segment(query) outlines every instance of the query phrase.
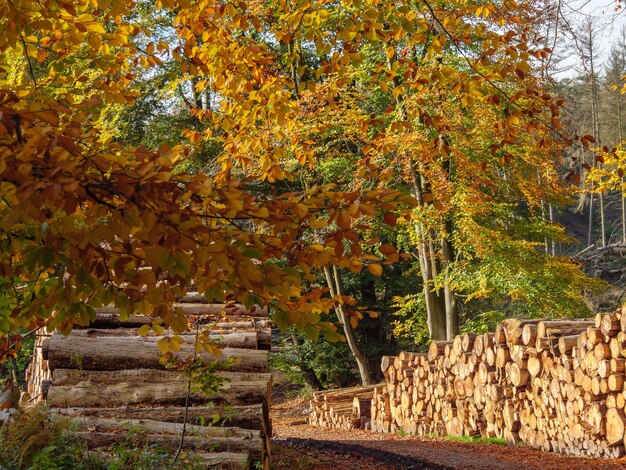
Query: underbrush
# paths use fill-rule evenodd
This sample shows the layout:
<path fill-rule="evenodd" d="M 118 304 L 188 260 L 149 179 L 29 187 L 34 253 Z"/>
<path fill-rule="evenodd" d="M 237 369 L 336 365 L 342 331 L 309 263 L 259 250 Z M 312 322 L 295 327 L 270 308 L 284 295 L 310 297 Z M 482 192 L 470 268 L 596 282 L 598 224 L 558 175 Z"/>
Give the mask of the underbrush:
<path fill-rule="evenodd" d="M 145 470 L 186 469 L 206 468 L 206 464 L 202 466 L 190 456 L 182 452 L 177 461 L 173 463 L 174 450 L 138 444 L 138 438 L 141 434 L 141 430 L 134 429 L 121 436 L 120 443 L 105 452 L 89 450 L 85 441 L 73 433 L 74 429 L 69 419 L 61 419 L 49 420 L 46 405 L 36 405 L 23 412 L 15 419 L 0 426 L 0 470 L 113 470 L 130 469 Z"/>
<path fill-rule="evenodd" d="M 270 466 L 270 470 L 306 470 L 316 463 L 312 460 L 300 450 L 290 448 L 290 447 L 276 443 L 272 443 L 272 460 Z"/>

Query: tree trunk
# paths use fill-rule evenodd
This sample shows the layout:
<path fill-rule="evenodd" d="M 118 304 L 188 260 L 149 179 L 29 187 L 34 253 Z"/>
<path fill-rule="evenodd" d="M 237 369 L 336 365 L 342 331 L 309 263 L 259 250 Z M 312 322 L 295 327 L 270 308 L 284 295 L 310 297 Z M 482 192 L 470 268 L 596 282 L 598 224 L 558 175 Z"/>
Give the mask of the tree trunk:
<path fill-rule="evenodd" d="M 427 242 L 425 231 L 420 223 L 416 223 L 414 227 L 418 240 L 418 256 L 423 284 L 423 290 L 427 314 L 427 322 L 431 339 L 436 340 L 443 340 L 448 337 L 447 318 L 456 318 L 455 324 L 451 324 L 451 331 L 458 327 L 458 319 L 456 306 L 453 300 L 453 293 L 449 290 L 447 282 L 445 291 L 443 294 L 434 287 L 435 276 L 433 269 L 433 264 L 436 257 L 432 250 L 432 244 Z M 420 182 L 410 160 L 410 169 L 413 189 L 412 193 L 420 206 L 424 206 Z M 449 257 L 448 262 L 451 258 L 451 245 L 449 245 Z"/>
<path fill-rule="evenodd" d="M 434 340 L 445 340 L 447 337 L 446 312 L 445 303 L 445 299 L 432 291 L 425 289 L 427 312 L 429 323 L 430 337 Z"/>
<path fill-rule="evenodd" d="M 452 245 L 447 238 L 442 241 L 442 252 L 444 263 L 444 274 L 445 280 L 444 295 L 444 299 L 446 315 L 446 339 L 450 342 L 459 331 L 459 318 L 455 295 L 450 289 L 449 276 L 449 271 L 451 268 L 451 262 L 453 261 L 454 253 Z M 447 221 L 446 233 L 446 237 L 450 236 L 452 229 L 452 225 L 450 221 Z"/>
<path fill-rule="evenodd" d="M 549 220 L 552 225 L 554 222 L 554 216 L 553 205 L 550 203 L 548 203 Z M 556 255 L 556 243 L 553 238 L 550 243 L 551 247 L 550 251 L 552 256 L 555 257 Z"/>
<path fill-rule="evenodd" d="M 346 341 L 358 366 L 361 381 L 363 385 L 370 385 L 372 382 L 372 377 L 369 365 L 367 360 L 362 352 L 359 348 L 355 338 L 350 320 L 346 314 L 342 304 L 335 305 L 335 311 L 338 317 L 339 321 L 343 324 Z M 330 292 L 333 297 L 343 295 L 340 278 L 336 266 L 333 266 L 332 271 L 327 265 L 324 269 L 327 282 Z"/>
<path fill-rule="evenodd" d="M 606 237 L 606 232 L 605 211 L 604 196 L 603 191 L 600 191 L 599 196 L 599 200 L 600 208 L 599 206 L 600 216 L 601 240 L 601 246 L 605 248 L 607 244 Z"/>
<path fill-rule="evenodd" d="M 139 404 L 150 405 L 163 405 L 168 404 L 183 405 L 187 397 L 187 373 L 180 372 L 143 369 L 112 371 L 79 371 L 72 369 L 57 369 L 54 373 L 54 378 L 48 389 L 47 402 L 50 407 L 112 407 Z M 271 387 L 271 374 L 224 372 L 214 374 L 223 381 L 219 391 L 212 393 L 205 393 L 199 390 L 192 391 L 190 398 L 191 403 L 205 404 L 210 399 L 218 405 L 228 404 L 245 405 L 262 402 L 269 406 Z"/>
<path fill-rule="evenodd" d="M 222 347 L 248 349 L 259 349 L 259 337 L 262 330 L 256 331 L 229 332 L 227 331 L 216 333 L 211 330 L 205 332 L 201 331 L 213 342 L 218 346 Z M 135 337 L 141 340 L 150 339 L 158 340 L 162 335 L 149 334 L 145 336 L 140 336 L 137 328 L 118 328 L 114 329 L 93 329 L 73 330 L 66 338 L 86 337 L 90 338 L 109 337 Z M 193 343 L 196 334 L 189 332 L 179 335 L 187 342 Z M 54 336 L 59 336 L 64 337 L 59 333 L 54 333 Z M 176 334 L 170 331 L 169 334 L 173 336 Z"/>
<path fill-rule="evenodd" d="M 157 337 L 93 337 L 71 336 L 66 338 L 61 335 L 54 335 L 44 343 L 43 349 L 44 359 L 49 360 L 48 367 L 53 370 L 60 368 L 75 368 L 83 370 L 155 369 L 165 369 L 157 343 L 161 339 Z M 205 363 L 210 363 L 216 361 L 231 371 L 254 372 L 268 372 L 268 351 L 248 349 L 224 348 L 219 355 L 210 354 L 203 350 L 197 356 Z M 183 361 L 194 356 L 195 343 L 181 344 L 179 351 L 170 351 L 174 358 Z"/>
<path fill-rule="evenodd" d="M 587 242 L 588 240 L 587 247 L 592 245 L 593 236 L 592 238 L 593 232 L 593 228 L 594 202 L 593 185 L 593 181 L 590 184 L 590 202 L 589 206 L 588 229 L 588 233 Z"/>
<path fill-rule="evenodd" d="M 621 198 L 621 211 L 622 233 L 622 242 L 626 244 L 626 193 L 624 183 L 624 177 L 621 177 L 621 186 L 620 190 Z M 617 107 L 618 112 L 617 114 L 618 130 L 619 140 L 621 144 L 623 141 L 622 119 L 621 104 L 621 91 L 617 96 Z"/>
<path fill-rule="evenodd" d="M 113 419 L 134 420 L 147 419 L 169 423 L 182 423 L 187 410 L 187 423 L 199 425 L 203 423 L 211 423 L 218 426 L 232 426 L 247 429 L 263 430 L 266 426 L 264 421 L 263 406 L 259 405 L 250 405 L 218 407 L 192 406 L 187 408 L 181 407 L 129 407 L 125 406 L 114 408 L 50 408 L 51 415 L 108 418 Z M 220 418 L 215 420 L 216 415 Z"/>
<path fill-rule="evenodd" d="M 591 96 L 592 94 L 592 118 L 594 135 L 597 147 L 601 148 L 601 142 L 599 118 L 599 111 L 598 92 L 597 79 L 595 71 L 594 54 L 595 53 L 594 46 L 593 28 L 591 22 L 588 25 L 588 45 L 587 43 L 589 57 Z M 606 232 L 605 221 L 604 198 L 603 192 L 599 191 L 599 204 L 601 235 L 600 239 L 602 248 L 606 246 Z M 593 205 L 593 193 L 590 208 L 590 223 L 589 234 L 592 230 L 593 214 L 592 210 Z M 593 191 L 593 182 L 590 187 Z M 597 163 L 599 167 L 602 163 Z M 596 166 L 595 160 L 593 166 Z"/>

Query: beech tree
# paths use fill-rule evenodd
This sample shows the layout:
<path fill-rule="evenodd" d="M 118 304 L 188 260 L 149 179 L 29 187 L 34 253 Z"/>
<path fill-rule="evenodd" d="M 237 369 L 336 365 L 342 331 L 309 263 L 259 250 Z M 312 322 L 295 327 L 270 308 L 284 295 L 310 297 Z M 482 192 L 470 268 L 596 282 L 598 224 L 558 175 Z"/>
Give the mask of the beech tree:
<path fill-rule="evenodd" d="M 281 328 L 294 323 L 301 332 L 338 339 L 337 325 L 325 321 L 324 313 L 336 308 L 345 327 L 367 313 L 340 290 L 336 272 L 366 269 L 375 276 L 401 257 L 391 245 L 379 245 L 377 253 L 366 248 L 377 240 L 364 240 L 369 220 L 377 216 L 393 227 L 398 221 L 409 226 L 420 265 L 432 338 L 449 337 L 458 330 L 458 293 L 464 289 L 459 279 L 474 258 L 485 259 L 516 246 L 529 257 L 537 245 L 515 232 L 516 214 L 506 210 L 521 196 L 533 223 L 538 201 L 562 198 L 548 157 L 554 149 L 554 129 L 559 127 L 559 105 L 537 84 L 532 59 L 548 53 L 527 41 L 525 22 L 533 12 L 513 2 L 472 4 L 446 1 L 382 2 L 377 0 L 236 2 L 161 0 L 154 7 L 164 34 L 156 34 L 134 14 L 136 3 L 124 0 L 48 1 L 21 0 L 0 5 L 0 289 L 4 308 L 0 313 L 0 332 L 43 324 L 69 332 L 74 323 L 87 324 L 94 316 L 94 307 L 113 303 L 127 314 L 138 310 L 179 331 L 187 327 L 183 314 L 172 309 L 173 299 L 192 283 L 210 299 L 234 298 L 247 304 L 272 302 L 276 308 L 274 319 Z M 175 86 L 196 124 L 179 129 L 184 145 L 134 146 L 118 138 L 110 120 L 114 110 L 135 104 L 141 94 L 136 77 L 157 71 L 166 63 L 175 71 Z M 331 184 L 292 186 L 302 170 L 318 165 L 320 142 L 310 138 L 346 120 L 364 136 L 355 150 L 355 184 L 348 188 Z M 350 114 L 335 115 L 333 123 L 311 118 L 307 103 L 324 103 L 328 112 L 334 98 L 354 94 Z M 181 164 L 211 140 L 217 148 L 212 172 L 192 174 L 181 170 Z M 302 281 L 322 279 L 330 272 L 328 285 L 304 292 Z M 476 278 L 485 283 L 473 295 L 490 291 L 486 269 Z M 561 259 L 541 266 L 576 269 Z M 525 295 L 521 285 L 506 287 L 512 295 Z M 518 259 L 513 255 L 503 272 L 511 273 Z"/>
<path fill-rule="evenodd" d="M 38 323 L 68 331 L 73 323 L 86 324 L 94 317 L 94 307 L 113 303 L 127 313 L 133 311 L 149 314 L 177 330 L 187 328 L 183 316 L 171 308 L 172 300 L 193 282 L 201 292 L 218 301 L 230 295 L 247 304 L 274 301 L 280 313 L 277 323 L 293 323 L 313 335 L 320 329 L 336 339 L 335 326 L 323 321 L 319 315 L 343 300 L 320 290 L 302 293 L 300 277 L 331 263 L 354 271 L 362 268 L 357 248 L 346 252 L 335 247 L 361 243 L 356 227 L 379 210 L 389 210 L 406 197 L 396 191 L 381 189 L 341 194 L 329 185 L 297 193 L 278 191 L 262 196 L 248 189 L 255 180 L 271 183 L 289 177 L 284 167 L 294 158 L 307 159 L 300 149 L 287 156 L 289 129 L 297 126 L 297 106 L 289 89 L 289 77 L 270 67 L 275 58 L 265 47 L 251 47 L 251 39 L 239 33 L 243 14 L 252 30 L 257 16 L 245 6 L 164 4 L 160 7 L 179 12 L 170 16 L 182 46 L 149 43 L 143 48 L 132 46 L 130 40 L 150 33 L 130 19 L 131 2 L 53 3 L 45 7 L 37 2 L 25 2 L 19 9 L 4 4 L 2 50 L 1 135 L 2 216 L 0 272 L 4 302 L 0 327 L 5 332 Z M 176 166 L 190 149 L 161 147 L 155 151 L 129 147 L 102 136 L 102 118 L 108 105 L 132 103 L 137 95 L 132 86 L 133 68 L 157 66 L 165 53 L 179 61 L 183 73 L 212 77 L 211 85 L 222 99 L 217 118 L 223 151 L 220 173 L 193 175 L 177 171 Z M 324 227 L 339 219 L 339 224 L 324 235 L 321 243 L 305 243 L 300 234 L 307 229 Z M 204 138 L 194 130 L 181 130 L 193 142 Z M 265 263 L 273 259 L 287 259 L 285 266 Z M 192 108 L 194 115 L 202 119 L 206 109 Z"/>
<path fill-rule="evenodd" d="M 571 194 L 561 180 L 556 167 L 562 146 L 568 143 L 559 138 L 559 106 L 543 89 L 539 67 L 550 51 L 526 39 L 537 14 L 530 6 L 501 10 L 491 5 L 476 7 L 444 2 L 424 3 L 409 12 L 412 22 L 401 16 L 385 25 L 397 34 L 383 45 L 368 44 L 366 59 L 350 76 L 362 102 L 376 92 L 382 109 L 369 106 L 370 115 L 363 111 L 362 122 L 375 122 L 376 132 L 363 145 L 366 160 L 408 190 L 418 203 L 410 217 L 400 219 L 409 232 L 422 279 L 424 305 L 431 338 L 450 339 L 459 329 L 461 303 L 474 298 L 495 298 L 524 299 L 536 313 L 558 315 L 563 311 L 587 312 L 580 295 L 586 279 L 567 259 L 538 255 L 537 249 L 548 240 L 565 240 L 562 229 L 543 217 L 544 203 L 562 205 Z M 354 115 L 353 106 L 343 116 Z M 373 69 L 385 77 L 367 72 Z"/>

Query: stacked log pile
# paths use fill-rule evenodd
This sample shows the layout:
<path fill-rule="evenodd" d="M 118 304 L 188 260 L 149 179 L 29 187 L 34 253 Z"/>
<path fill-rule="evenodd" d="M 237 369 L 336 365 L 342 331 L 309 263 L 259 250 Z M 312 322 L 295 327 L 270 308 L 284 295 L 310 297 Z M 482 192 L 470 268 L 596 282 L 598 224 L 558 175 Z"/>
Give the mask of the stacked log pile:
<path fill-rule="evenodd" d="M 349 388 L 339 389 L 313 393 L 313 398 L 310 403 L 312 410 L 309 417 L 309 423 L 314 426 L 347 430 L 354 429 L 361 429 L 369 425 L 370 419 L 371 401 L 374 393 L 375 385 Z"/>
<path fill-rule="evenodd" d="M 508 320 L 498 325 L 495 332 L 482 335 L 459 335 L 451 342 L 433 342 L 426 354 L 405 353 L 384 359 L 382 367 L 386 382 L 375 390 L 372 403 L 371 429 L 380 432 L 394 432 L 400 429 L 410 434 L 496 437 L 503 438 L 512 444 L 520 441 L 531 447 L 577 456 L 616 457 L 624 455 L 626 390 L 624 383 L 626 352 L 626 316 L 618 312 L 614 314 L 600 314 L 593 320 L 564 321 Z"/>
<path fill-rule="evenodd" d="M 48 383 L 51 379 L 51 372 L 48 366 L 48 362 L 43 358 L 43 344 L 50 335 L 43 332 L 37 335 L 34 346 L 32 359 L 27 368 L 25 375 L 27 386 L 26 392 L 27 396 L 27 401 L 35 402 L 43 399 L 43 389 L 44 383 Z"/>
<path fill-rule="evenodd" d="M 530 447 L 577 456 L 604 457 L 619 457 L 625 455 L 626 399 L 626 311 L 599 315 L 589 320 L 507 320 L 499 324 L 494 332 L 478 335 L 467 334 L 456 336 L 452 342 L 432 342 L 427 353 L 403 352 L 394 357 L 384 357 L 381 364 L 385 382 L 375 387 L 371 401 L 370 426 L 373 431 L 386 433 L 400 431 L 425 436 L 444 435 L 492 438 L 503 438 L 511 444 L 523 442 Z M 310 424 L 333 427 L 357 426 L 357 420 L 351 420 L 350 392 L 333 391 L 328 397 L 314 397 Z"/>
<path fill-rule="evenodd" d="M 76 329 L 66 337 L 58 333 L 40 334 L 28 373 L 28 391 L 32 401 L 46 400 L 51 414 L 68 417 L 75 422 L 78 434 L 86 438 L 89 449 L 105 449 L 124 438 L 129 429 L 142 428 L 141 439 L 145 444 L 177 448 L 184 428 L 185 434 L 183 449 L 190 451 L 212 465 L 246 469 L 257 461 L 269 467 L 271 376 L 268 370 L 268 352 L 271 347 L 271 335 L 267 309 L 255 308 L 248 310 L 239 305 L 219 305 L 203 303 L 203 297 L 192 293 L 175 305 L 183 310 L 194 331 L 179 335 L 183 340 L 179 351 L 170 351 L 171 357 L 165 362 L 159 348 L 159 339 L 175 334 L 167 331 L 159 336 L 152 333 L 141 337 L 139 330 L 144 325 L 153 323 L 154 318 L 138 315 L 122 320 L 113 307 L 97 309 L 96 319 L 88 328 Z M 187 363 L 195 357 L 205 364 L 219 364 L 215 375 L 222 383 L 217 393 L 201 391 L 198 384 L 190 380 L 188 370 L 172 367 L 172 362 Z M 199 331 L 221 348 L 221 354 L 195 346 L 196 324 Z"/>

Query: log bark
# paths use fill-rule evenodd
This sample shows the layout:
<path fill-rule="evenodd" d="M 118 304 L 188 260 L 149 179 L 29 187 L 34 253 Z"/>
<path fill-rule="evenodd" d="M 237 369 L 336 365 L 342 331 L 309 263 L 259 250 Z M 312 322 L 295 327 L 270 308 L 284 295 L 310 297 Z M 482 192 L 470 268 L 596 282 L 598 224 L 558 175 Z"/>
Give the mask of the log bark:
<path fill-rule="evenodd" d="M 221 304 L 194 302 L 177 302 L 172 305 L 172 309 L 177 309 L 186 315 L 208 315 L 235 316 L 268 317 L 269 312 L 267 307 L 261 307 L 257 305 L 249 309 L 240 304 Z M 106 307 L 96 308 L 96 315 L 113 315 L 119 313 L 119 309 L 114 306 L 108 306 Z M 193 300 L 190 296 L 188 299 Z"/>
<path fill-rule="evenodd" d="M 220 452 L 209 453 L 196 451 L 189 455 L 189 461 L 195 465 L 203 465 L 209 468 L 218 468 L 232 470 L 249 470 L 251 462 L 248 453 Z M 109 452 L 102 449 L 88 450 L 86 454 L 98 462 L 107 463 L 119 460 L 119 457 Z"/>
<path fill-rule="evenodd" d="M 262 404 L 253 405 L 232 405 L 224 407 L 194 406 L 186 407 L 167 406 L 169 407 L 123 406 L 112 408 L 50 408 L 51 415 L 92 417 L 139 420 L 144 419 L 173 423 L 182 423 L 187 410 L 187 422 L 196 425 L 208 423 L 218 426 L 230 426 L 254 430 L 264 430 L 266 427 Z"/>
<path fill-rule="evenodd" d="M 145 369 L 110 371 L 79 371 L 68 369 L 57 369 L 54 373 L 54 378 L 48 389 L 47 400 L 50 407 L 111 407 L 140 404 L 151 405 L 183 405 L 187 396 L 187 373 Z M 261 403 L 268 408 L 271 395 L 271 374 L 255 373 L 220 372 L 215 375 L 224 381 L 218 392 L 209 394 L 196 390 L 192 392 L 189 398 L 190 403 L 201 404 L 211 400 L 218 405 L 232 404 L 241 405 Z"/>
<path fill-rule="evenodd" d="M 238 316 L 205 315 L 197 320 L 202 324 L 210 325 L 211 329 L 249 329 L 268 328 L 270 324 L 268 319 L 255 319 L 254 317 Z M 136 315 L 130 316 L 125 319 L 121 319 L 117 313 L 99 313 L 91 324 L 83 328 L 137 328 L 146 325 L 150 325 L 156 322 L 161 323 L 158 318 L 153 318 L 148 316 Z M 82 327 L 76 326 L 77 330 Z"/>
<path fill-rule="evenodd" d="M 246 349 L 259 349 L 259 343 L 258 339 L 261 331 L 248 331 L 234 332 L 219 330 L 215 332 L 211 330 L 200 332 L 204 334 L 218 346 L 223 347 Z M 116 328 L 112 329 L 91 329 L 73 330 L 69 335 L 65 336 L 55 332 L 54 336 L 59 336 L 63 338 L 67 338 L 71 342 L 71 338 L 80 337 L 96 338 L 97 337 L 137 337 L 141 340 L 153 339 L 157 340 L 162 338 L 164 335 L 156 335 L 152 332 L 144 336 L 140 336 L 138 328 Z M 195 337 L 195 333 L 188 332 L 179 335 L 188 343 L 193 343 Z M 173 336 L 176 334 L 170 331 L 168 336 Z"/>
<path fill-rule="evenodd" d="M 542 321 L 537 324 L 537 337 L 543 337 L 553 335 L 561 336 L 564 334 L 576 334 L 584 331 L 587 327 L 595 325 L 595 321 L 591 319 L 585 319 L 583 320 L 564 320 Z"/>
<path fill-rule="evenodd" d="M 91 337 L 75 336 L 68 338 L 58 335 L 53 335 L 43 346 L 44 359 L 48 359 L 48 364 L 51 370 L 62 368 L 75 368 L 85 370 L 109 370 L 150 368 L 159 369 L 166 368 L 161 360 L 162 356 L 157 345 L 159 338 L 139 337 Z M 197 356 L 206 364 L 215 361 L 233 371 L 258 372 L 268 372 L 268 351 L 228 348 L 223 348 L 220 355 L 213 355 L 201 350 Z M 180 350 L 171 353 L 174 358 L 181 361 L 185 361 L 194 356 L 194 344 L 182 344 Z"/>
<path fill-rule="evenodd" d="M 184 440 L 183 450 L 201 450 L 212 449 L 216 451 L 242 453 L 248 453 L 251 461 L 263 461 L 262 439 L 258 439 L 218 437 L 188 436 Z M 105 431 L 79 431 L 72 434 L 79 438 L 85 440 L 90 448 L 108 448 L 123 441 L 126 437 L 125 432 Z M 176 449 L 180 441 L 180 436 L 174 434 L 138 433 L 132 437 L 132 444 L 138 447 L 148 445 Z"/>

